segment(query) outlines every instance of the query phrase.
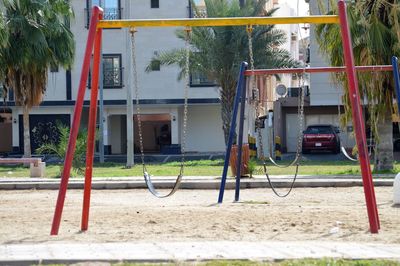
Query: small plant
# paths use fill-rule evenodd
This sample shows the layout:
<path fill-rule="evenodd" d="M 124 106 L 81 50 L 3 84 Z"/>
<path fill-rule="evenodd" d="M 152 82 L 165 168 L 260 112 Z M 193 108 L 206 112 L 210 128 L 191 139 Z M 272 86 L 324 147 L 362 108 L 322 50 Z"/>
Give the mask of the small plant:
<path fill-rule="evenodd" d="M 36 151 L 41 154 L 47 153 L 48 154 L 53 154 L 62 159 L 66 158 L 65 157 L 69 139 L 70 129 L 69 127 L 58 122 L 57 125 L 57 129 L 59 136 L 58 143 L 49 142 L 51 143 L 46 143 L 40 146 Z M 84 157 L 86 153 L 87 135 L 87 130 L 83 130 L 78 133 L 75 151 L 72 163 L 72 168 L 75 173 L 79 175 L 84 175 L 84 169 L 85 161 Z M 64 167 L 64 161 L 60 166 L 60 177 Z"/>
<path fill-rule="evenodd" d="M 252 178 L 254 173 L 255 173 L 257 166 L 257 159 L 253 157 L 251 158 L 250 159 L 248 163 L 248 170 L 250 177 L 251 178 Z"/>

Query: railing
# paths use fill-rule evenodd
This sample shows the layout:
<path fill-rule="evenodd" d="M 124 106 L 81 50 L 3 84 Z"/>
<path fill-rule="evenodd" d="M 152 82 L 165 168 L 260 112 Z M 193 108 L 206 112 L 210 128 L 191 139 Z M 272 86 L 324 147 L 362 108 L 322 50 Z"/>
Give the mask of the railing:
<path fill-rule="evenodd" d="M 114 88 L 121 88 L 124 86 L 123 83 L 123 72 L 124 68 L 122 67 L 117 67 L 113 68 L 104 68 L 103 71 L 103 88 L 107 89 Z M 87 86 L 90 90 L 91 86 L 91 72 L 89 72 Z"/>
<path fill-rule="evenodd" d="M 121 8 L 103 8 L 104 12 L 103 17 L 104 20 L 117 20 L 122 18 L 121 14 L 123 9 Z M 91 16 L 91 9 L 85 8 L 85 20 L 86 24 L 85 27 L 88 28 L 89 24 L 89 20 Z"/>
<path fill-rule="evenodd" d="M 198 73 L 194 73 L 190 75 L 190 86 L 193 87 L 201 87 L 216 86 L 216 82 L 207 78 L 206 76 Z"/>
<path fill-rule="evenodd" d="M 104 88 L 112 88 L 123 87 L 123 68 L 121 67 L 116 67 L 114 68 L 104 68 L 103 71 L 103 84 Z"/>

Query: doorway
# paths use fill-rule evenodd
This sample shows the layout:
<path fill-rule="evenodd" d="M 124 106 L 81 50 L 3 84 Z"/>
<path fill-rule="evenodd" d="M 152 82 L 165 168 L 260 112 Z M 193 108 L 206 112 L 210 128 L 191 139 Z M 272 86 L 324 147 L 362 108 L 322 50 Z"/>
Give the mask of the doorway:
<path fill-rule="evenodd" d="M 171 145 L 171 114 L 150 114 L 148 115 L 141 115 L 141 119 L 143 140 L 143 148 L 145 153 L 159 153 L 163 147 Z M 135 153 L 140 152 L 139 132 L 137 116 L 135 114 L 134 119 L 134 127 L 135 137 L 134 135 L 135 143 Z"/>
<path fill-rule="evenodd" d="M 0 112 L 0 130 L 1 134 L 0 143 L 0 153 L 4 153 L 11 152 L 12 150 L 12 115 L 11 110 L 3 110 L 1 111 Z"/>

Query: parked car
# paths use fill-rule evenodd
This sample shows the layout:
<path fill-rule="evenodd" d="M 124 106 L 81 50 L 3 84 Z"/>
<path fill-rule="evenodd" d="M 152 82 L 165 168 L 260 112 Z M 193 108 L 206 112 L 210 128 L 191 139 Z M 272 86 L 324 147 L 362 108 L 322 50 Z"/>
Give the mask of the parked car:
<path fill-rule="evenodd" d="M 330 151 L 336 154 L 340 152 L 340 139 L 338 134 L 340 133 L 339 129 L 333 125 L 325 124 L 319 124 L 317 125 L 309 125 L 303 133 L 302 148 L 302 153 L 306 154 L 313 150 L 318 151 Z"/>

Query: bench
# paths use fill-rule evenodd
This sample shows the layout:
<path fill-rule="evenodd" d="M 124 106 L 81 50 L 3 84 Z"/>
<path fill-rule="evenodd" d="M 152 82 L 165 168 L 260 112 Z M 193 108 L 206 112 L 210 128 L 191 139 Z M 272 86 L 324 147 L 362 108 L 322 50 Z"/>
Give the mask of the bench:
<path fill-rule="evenodd" d="M 41 158 L 0 158 L 0 165 L 3 164 L 30 164 L 30 177 L 44 177 L 45 175 L 45 163 L 44 161 L 43 163 Z"/>

